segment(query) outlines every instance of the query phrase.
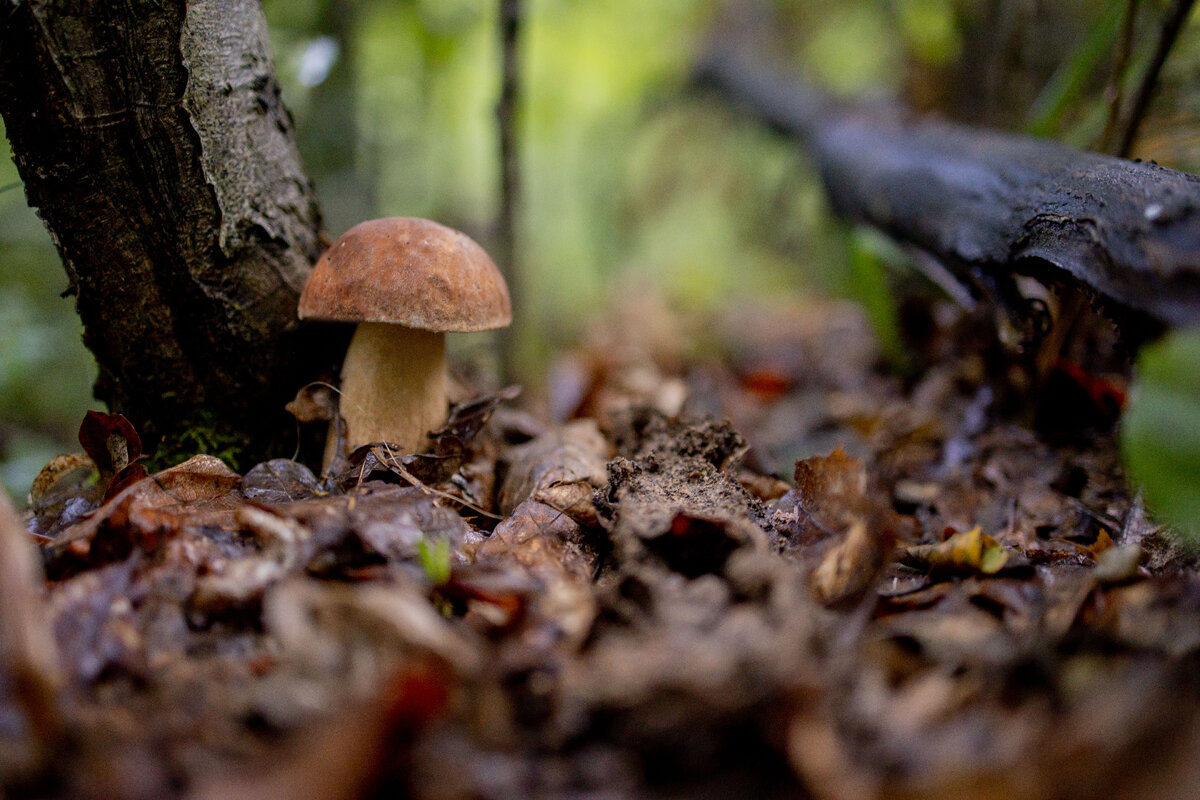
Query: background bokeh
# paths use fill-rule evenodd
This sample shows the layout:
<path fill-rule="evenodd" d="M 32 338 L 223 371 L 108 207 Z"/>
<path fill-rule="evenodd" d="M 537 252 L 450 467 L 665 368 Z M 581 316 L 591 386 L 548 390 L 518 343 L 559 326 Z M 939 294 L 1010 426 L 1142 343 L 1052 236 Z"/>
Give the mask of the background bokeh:
<path fill-rule="evenodd" d="M 739 117 L 735 110 L 688 87 L 689 71 L 726 4 L 708 0 L 527 0 L 523 44 L 523 101 L 518 118 L 523 184 L 517 251 L 529 292 L 520 300 L 518 338 L 523 377 L 534 388 L 551 352 L 577 336 L 591 314 L 651 288 L 668 303 L 699 311 L 733 301 L 808 292 L 854 296 L 879 309 L 896 266 L 888 249 L 832 220 L 811 167 L 795 144 Z M 432 217 L 468 232 L 487 246 L 494 241 L 499 191 L 495 105 L 499 81 L 497 0 L 265 0 L 277 69 L 296 123 L 302 155 L 320 196 L 327 229 L 333 237 L 363 218 L 399 214 Z M 1085 146 L 1097 143 L 1106 122 L 1113 61 L 1127 0 L 781 0 L 766 4 L 777 17 L 761 45 L 787 66 L 842 93 L 882 92 L 902 96 L 917 108 L 962 120 L 1031 131 Z M 49 456 L 75 449 L 75 429 L 90 400 L 94 366 L 80 342 L 80 329 L 53 246 L 33 211 L 27 208 L 14 165 L 0 163 L 0 480 L 18 499 Z M 1200 33 L 1194 18 L 1172 56 L 1138 153 L 1194 172 L 1199 166 Z M 1148 57 L 1165 0 L 1141 1 L 1128 75 L 1134 80 Z"/>

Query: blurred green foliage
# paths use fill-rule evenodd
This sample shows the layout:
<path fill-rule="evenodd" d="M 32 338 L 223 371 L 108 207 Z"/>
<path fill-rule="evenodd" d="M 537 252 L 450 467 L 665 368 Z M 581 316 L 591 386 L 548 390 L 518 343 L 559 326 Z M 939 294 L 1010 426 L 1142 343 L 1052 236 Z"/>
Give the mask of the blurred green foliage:
<path fill-rule="evenodd" d="M 35 212 L 27 206 L 14 163 L 4 158 L 0 167 L 0 241 L 0 484 L 21 503 L 35 474 L 54 454 L 81 449 L 73 439 L 89 403 L 91 381 L 95 378 L 95 364 L 81 342 L 82 327 L 70 299 L 59 297 L 68 284 L 49 236 Z"/>
<path fill-rule="evenodd" d="M 1122 421 L 1122 445 L 1124 459 L 1134 479 L 1144 486 L 1146 504 L 1170 522 L 1190 545 L 1200 548 L 1200 329 L 1192 328 L 1171 333 L 1162 340 L 1144 348 L 1138 358 L 1138 381 Z"/>
<path fill-rule="evenodd" d="M 523 100 L 519 122 L 523 187 L 518 252 L 528 291 L 516 313 L 527 383 L 534 382 L 549 351 L 581 330 L 587 309 L 602 307 L 629 280 L 659 286 L 671 302 L 702 309 L 735 298 L 811 287 L 842 293 L 847 287 L 844 235 L 826 212 L 819 185 L 795 145 L 738 118 L 725 107 L 686 89 L 688 74 L 721 4 L 710 0 L 613 0 L 605 3 L 529 0 L 523 36 Z M 496 3 L 480 0 L 268 2 L 266 7 L 285 96 L 294 112 L 306 163 L 322 198 L 329 232 L 335 236 L 362 218 L 395 214 L 429 216 L 463 229 L 489 246 L 499 197 L 495 105 L 499 76 Z M 796 33 L 789 55 L 845 91 L 893 84 L 904 56 L 903 42 L 893 35 L 891 4 L 818 2 L 791 9 Z M 949 0 L 911 0 L 901 4 L 908 25 L 925 49 L 942 55 L 954 50 L 953 15 Z M 318 41 L 337 39 L 339 56 L 322 83 L 306 86 L 303 71 Z M 312 143 L 329 139 L 320 129 L 357 143 L 352 163 L 330 163 Z M 334 26 L 327 11 L 331 4 L 341 7 Z"/>

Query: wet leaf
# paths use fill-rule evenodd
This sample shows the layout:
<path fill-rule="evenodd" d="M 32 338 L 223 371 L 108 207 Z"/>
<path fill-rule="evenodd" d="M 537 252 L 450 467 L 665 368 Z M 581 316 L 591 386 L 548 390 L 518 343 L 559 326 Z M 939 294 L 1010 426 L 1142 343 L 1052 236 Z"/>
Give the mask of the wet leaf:
<path fill-rule="evenodd" d="M 306 466 L 290 459 L 273 459 L 255 466 L 247 472 L 243 479 L 241 490 L 244 497 L 263 503 L 280 503 L 305 499 L 317 494 L 319 487 L 318 479 Z"/>

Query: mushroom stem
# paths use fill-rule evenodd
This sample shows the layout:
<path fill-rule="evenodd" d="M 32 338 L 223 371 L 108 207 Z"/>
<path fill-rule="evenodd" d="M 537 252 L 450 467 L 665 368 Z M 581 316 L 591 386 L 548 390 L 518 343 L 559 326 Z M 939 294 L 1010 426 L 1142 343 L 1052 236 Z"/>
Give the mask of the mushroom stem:
<path fill-rule="evenodd" d="M 446 417 L 444 333 L 419 330 L 395 324 L 365 322 L 359 324 L 349 346 L 342 368 L 340 412 L 346 423 L 344 455 L 365 443 L 389 442 L 403 453 L 419 452 L 426 447 L 429 432 L 442 426 Z M 326 448 L 325 467 L 333 460 L 335 435 L 333 428 Z"/>

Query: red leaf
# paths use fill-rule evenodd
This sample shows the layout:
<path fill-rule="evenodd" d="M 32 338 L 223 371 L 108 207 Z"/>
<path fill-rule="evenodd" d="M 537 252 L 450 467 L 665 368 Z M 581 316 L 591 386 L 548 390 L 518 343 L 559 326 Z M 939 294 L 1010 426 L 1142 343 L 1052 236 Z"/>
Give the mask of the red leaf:
<path fill-rule="evenodd" d="M 130 463 L 117 474 L 113 478 L 105 492 L 102 503 L 106 503 L 118 493 L 148 476 L 148 472 L 141 463 Z"/>
<path fill-rule="evenodd" d="M 78 437 L 84 450 L 97 466 L 103 476 L 110 476 L 120 471 L 142 455 L 142 447 L 140 438 L 132 425 L 123 415 L 92 411 L 88 410 L 79 430 Z"/>

